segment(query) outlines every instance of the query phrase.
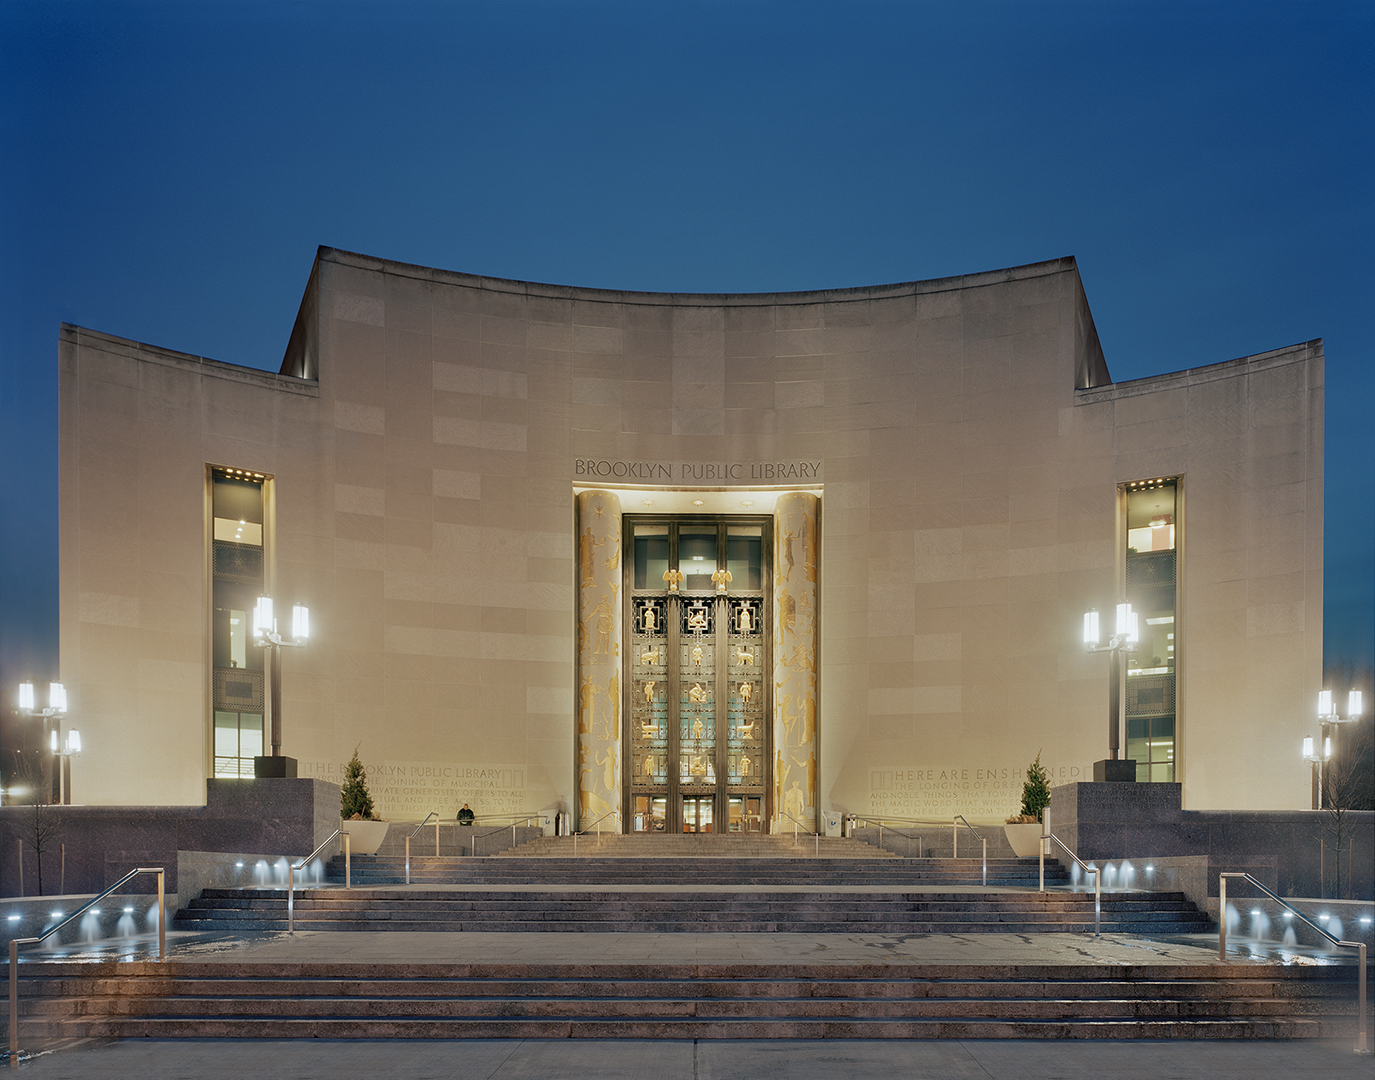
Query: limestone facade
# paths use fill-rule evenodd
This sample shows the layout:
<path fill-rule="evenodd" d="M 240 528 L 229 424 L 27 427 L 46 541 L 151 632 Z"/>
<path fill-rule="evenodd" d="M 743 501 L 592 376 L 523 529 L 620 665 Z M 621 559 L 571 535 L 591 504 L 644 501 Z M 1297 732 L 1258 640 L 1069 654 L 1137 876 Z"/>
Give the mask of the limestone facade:
<path fill-rule="evenodd" d="M 625 632 L 615 596 L 598 612 L 620 526 L 603 522 L 590 588 L 580 556 L 580 492 L 609 492 L 615 513 L 779 513 L 810 505 L 812 670 L 774 675 L 807 683 L 815 705 L 801 719 L 774 704 L 775 763 L 792 752 L 806 808 L 901 817 L 998 821 L 1016 810 L 1023 768 L 1040 751 L 1055 784 L 1087 779 L 1106 751 L 1107 659 L 1081 647 L 1082 612 L 1110 609 L 1125 589 L 1123 484 L 1178 478 L 1175 769 L 1185 809 L 1297 809 L 1309 806 L 1309 775 L 1296 756 L 1320 679 L 1322 642 L 1323 358 L 1321 342 L 1113 385 L 1073 259 L 904 285 L 780 295 L 644 295 L 490 279 L 320 249 L 279 375 L 242 368 L 69 326 L 61 328 L 61 670 L 87 751 L 73 763 L 73 787 L 83 803 L 199 804 L 214 768 L 210 468 L 262 474 L 265 585 L 280 604 L 309 603 L 313 638 L 282 656 L 283 749 L 309 775 L 333 781 L 357 745 L 381 810 L 394 818 L 452 815 L 465 800 L 481 814 L 558 808 L 578 814 L 614 801 L 621 711 L 580 691 L 629 693 L 608 643 Z M 579 778 L 590 754 L 596 792 Z"/>

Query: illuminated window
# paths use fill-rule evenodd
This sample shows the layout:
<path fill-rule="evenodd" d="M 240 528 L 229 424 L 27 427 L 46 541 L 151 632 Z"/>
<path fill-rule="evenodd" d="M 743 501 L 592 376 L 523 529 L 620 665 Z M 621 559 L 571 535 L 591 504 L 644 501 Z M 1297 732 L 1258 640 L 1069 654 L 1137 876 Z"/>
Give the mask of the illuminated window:
<path fill-rule="evenodd" d="M 1137 780 L 1143 782 L 1168 782 L 1176 779 L 1176 645 L 1180 635 L 1177 621 L 1178 505 L 1178 477 L 1141 480 L 1124 485 L 1126 513 L 1126 598 L 1139 618 L 1139 643 L 1127 658 L 1127 757 L 1137 761 Z"/>
<path fill-rule="evenodd" d="M 250 620 L 257 597 L 264 592 L 265 566 L 263 495 L 266 476 L 240 470 L 214 468 L 210 472 L 212 512 L 212 609 L 211 613 L 213 723 L 213 774 L 217 777 L 253 777 L 253 757 L 263 755 L 263 652 L 252 643 Z"/>

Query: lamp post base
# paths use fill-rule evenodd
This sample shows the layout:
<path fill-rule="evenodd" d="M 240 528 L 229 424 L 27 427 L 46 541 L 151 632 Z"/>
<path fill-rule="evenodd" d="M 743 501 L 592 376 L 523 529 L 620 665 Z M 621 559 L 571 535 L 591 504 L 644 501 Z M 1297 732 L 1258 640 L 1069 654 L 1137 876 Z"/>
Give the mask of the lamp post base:
<path fill-rule="evenodd" d="M 1137 777 L 1137 762 L 1133 759 L 1107 759 L 1094 762 L 1094 773 L 1093 778 L 1095 782 L 1135 782 Z"/>
<path fill-rule="evenodd" d="M 283 756 L 260 756 L 254 758 L 254 778 L 297 778 L 297 759 Z"/>

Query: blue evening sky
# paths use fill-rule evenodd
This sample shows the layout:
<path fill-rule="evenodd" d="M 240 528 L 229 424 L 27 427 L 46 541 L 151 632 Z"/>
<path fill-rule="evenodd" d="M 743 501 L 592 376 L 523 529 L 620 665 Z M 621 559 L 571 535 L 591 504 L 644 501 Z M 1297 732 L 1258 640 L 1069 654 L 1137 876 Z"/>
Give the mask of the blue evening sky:
<path fill-rule="evenodd" d="M 921 280 L 1076 255 L 1111 372 L 1118 381 L 1202 365 L 1321 337 L 1327 350 L 1325 585 L 1327 658 L 1370 663 L 1375 654 L 1375 512 L 1372 224 L 1375 4 L 1092 0 L 780 3 L 767 0 L 485 0 L 481 2 L 7 2 L 0 6 L 0 418 L 0 694 L 24 676 L 57 676 L 57 332 L 63 321 L 240 365 L 277 369 L 318 244 L 464 272 L 556 283 L 656 291 L 785 291 Z"/>

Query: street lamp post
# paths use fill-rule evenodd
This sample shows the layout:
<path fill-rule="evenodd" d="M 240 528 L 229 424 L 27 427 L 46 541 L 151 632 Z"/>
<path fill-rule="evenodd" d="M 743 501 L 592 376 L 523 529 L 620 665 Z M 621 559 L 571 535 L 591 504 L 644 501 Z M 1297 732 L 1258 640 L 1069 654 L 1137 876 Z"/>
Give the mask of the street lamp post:
<path fill-rule="evenodd" d="M 19 685 L 19 712 L 26 717 L 41 717 L 44 722 L 47 745 L 54 760 L 52 800 L 58 804 L 71 805 L 71 757 L 81 754 L 80 732 L 71 728 L 64 739 L 61 730 L 62 719 L 67 715 L 67 698 L 65 688 L 61 682 L 51 682 L 49 689 L 49 706 L 37 709 L 34 683 L 24 682 Z"/>
<path fill-rule="evenodd" d="M 298 604 L 293 607 L 291 639 L 285 639 L 278 632 L 271 596 L 260 596 L 253 611 L 253 632 L 256 646 L 268 650 L 264 664 L 266 684 L 265 703 L 265 726 L 270 733 L 271 755 L 254 758 L 254 778 L 294 778 L 297 774 L 297 760 L 281 754 L 281 647 L 303 647 L 309 639 L 309 612 L 306 606 Z"/>
<path fill-rule="evenodd" d="M 1122 728 L 1124 723 L 1124 696 L 1125 658 L 1139 639 L 1138 616 L 1129 603 L 1120 603 L 1116 609 L 1116 630 L 1105 645 L 1100 644 L 1099 614 L 1095 608 L 1084 614 L 1083 639 L 1085 650 L 1090 653 L 1108 652 L 1110 657 L 1110 670 L 1108 724 L 1108 758 L 1094 763 L 1094 781 L 1134 782 L 1136 778 L 1136 761 L 1120 757 Z"/>
<path fill-rule="evenodd" d="M 1341 716 L 1336 708 L 1332 692 L 1325 689 L 1319 692 L 1317 710 L 1320 729 L 1316 748 L 1312 737 L 1305 737 L 1303 741 L 1303 758 L 1311 763 L 1316 775 L 1316 793 L 1314 809 L 1325 809 L 1324 765 L 1332 759 L 1333 751 L 1332 728 L 1358 721 L 1362 715 L 1363 693 L 1358 690 L 1349 690 L 1347 716 Z"/>

